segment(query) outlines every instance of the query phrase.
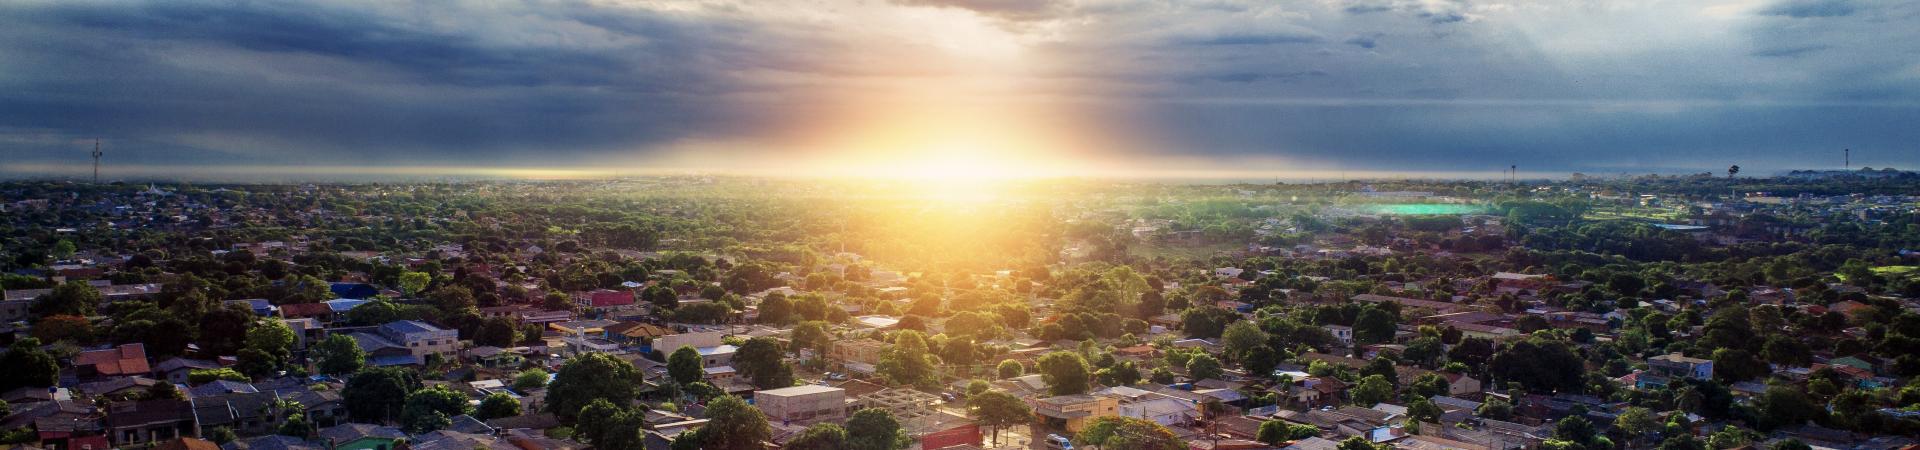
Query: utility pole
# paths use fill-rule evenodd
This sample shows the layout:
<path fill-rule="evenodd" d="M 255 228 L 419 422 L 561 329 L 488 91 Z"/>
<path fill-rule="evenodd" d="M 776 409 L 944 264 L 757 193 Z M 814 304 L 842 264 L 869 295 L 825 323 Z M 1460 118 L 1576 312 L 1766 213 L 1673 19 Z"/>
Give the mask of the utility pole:
<path fill-rule="evenodd" d="M 100 180 L 99 176 L 100 158 L 104 155 L 100 148 L 100 144 L 97 138 L 95 149 L 91 152 L 91 156 L 93 159 L 93 180 L 94 184 L 99 184 Z"/>
<path fill-rule="evenodd" d="M 1843 166 L 1846 170 L 1850 170 L 1850 148 L 1843 150 L 1843 156 L 1844 166 Z"/>

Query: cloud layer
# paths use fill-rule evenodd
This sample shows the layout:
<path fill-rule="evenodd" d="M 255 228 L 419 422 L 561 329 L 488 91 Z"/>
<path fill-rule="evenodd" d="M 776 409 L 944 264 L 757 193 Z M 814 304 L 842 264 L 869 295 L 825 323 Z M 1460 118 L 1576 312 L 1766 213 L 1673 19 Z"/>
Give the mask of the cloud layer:
<path fill-rule="evenodd" d="M 1111 158 L 1237 168 L 1492 171 L 1513 163 L 1544 171 L 1641 172 L 1723 167 L 1735 163 L 1756 170 L 1833 166 L 1839 148 L 1855 148 L 1856 165 L 1920 166 L 1920 4 L 1892 1 L 1532 1 L 1511 3 L 1448 0 L 1270 1 L 1074 1 L 931 0 L 783 2 L 330 1 L 242 2 L 199 0 L 148 2 L 30 0 L 0 4 L 0 151 L 14 168 L 83 163 L 92 139 L 102 139 L 120 164 L 267 165 L 666 166 L 784 158 L 825 141 L 821 130 L 861 128 L 852 118 L 885 116 L 886 108 L 1016 110 L 1023 121 L 1058 121 Z"/>

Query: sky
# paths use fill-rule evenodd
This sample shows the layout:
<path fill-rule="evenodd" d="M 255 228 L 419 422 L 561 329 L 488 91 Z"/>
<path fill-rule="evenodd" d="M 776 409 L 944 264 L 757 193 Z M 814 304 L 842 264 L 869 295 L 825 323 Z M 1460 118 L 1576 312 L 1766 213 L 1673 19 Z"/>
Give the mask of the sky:
<path fill-rule="evenodd" d="M 517 174 L 683 171 L 937 176 L 1396 174 L 1492 176 L 1511 166 L 1538 177 L 1719 171 L 1737 163 L 1749 174 L 1842 167 L 1841 149 L 1853 149 L 1853 166 L 1915 168 L 1920 156 L 1920 2 L 1851 0 L 1527 1 L 1379 0 L 1236 1 L 924 0 L 671 1 L 170 1 L 0 1 L 0 176 L 80 176 L 95 141 L 102 143 L 108 176 L 234 176 L 264 173 L 404 173 L 439 170 Z"/>

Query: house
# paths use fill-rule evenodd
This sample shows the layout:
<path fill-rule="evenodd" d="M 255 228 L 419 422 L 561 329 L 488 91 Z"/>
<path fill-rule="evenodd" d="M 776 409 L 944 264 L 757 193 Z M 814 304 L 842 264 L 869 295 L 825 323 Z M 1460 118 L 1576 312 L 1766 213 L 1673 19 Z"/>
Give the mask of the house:
<path fill-rule="evenodd" d="M 1661 376 L 1698 379 L 1711 379 L 1713 375 L 1713 362 L 1707 359 L 1687 357 L 1680 353 L 1672 353 L 1648 358 L 1647 362 L 1653 371 Z"/>
<path fill-rule="evenodd" d="M 406 349 L 414 356 L 423 356 L 431 354 L 445 354 L 456 350 L 458 342 L 458 331 L 439 328 L 423 322 L 408 320 L 385 323 L 377 329 L 377 336 L 394 345 Z M 354 333 L 356 339 L 368 333 Z"/>
<path fill-rule="evenodd" d="M 583 306 L 593 309 L 601 310 L 633 306 L 636 302 L 633 291 L 626 291 L 602 289 L 587 293 L 583 302 Z"/>
<path fill-rule="evenodd" d="M 728 334 L 724 331 L 712 331 L 708 332 L 682 333 L 657 337 L 652 341 L 651 349 L 668 354 L 684 346 L 688 346 L 698 348 L 719 346 L 724 344 L 724 338 Z"/>
<path fill-rule="evenodd" d="M 1034 402 L 1034 412 L 1038 419 L 1057 429 L 1064 429 L 1071 432 L 1077 433 L 1083 430 L 1093 418 L 1119 416 L 1119 401 L 1112 397 L 1077 394 L 1044 398 Z"/>
<path fill-rule="evenodd" d="M 723 345 L 708 347 L 699 347 L 695 349 L 701 357 L 704 368 L 710 368 L 724 366 L 730 366 L 732 360 L 738 349 L 735 345 Z"/>
<path fill-rule="evenodd" d="M 31 306 L 34 302 L 33 300 L 17 300 L 9 299 L 0 302 L 0 322 L 16 322 L 28 320 Z"/>
<path fill-rule="evenodd" d="M 106 349 L 82 352 L 72 358 L 75 375 L 83 379 L 149 374 L 152 370 L 147 359 L 144 344 L 132 343 Z"/>
<path fill-rule="evenodd" d="M 268 299 L 243 299 L 241 300 L 228 300 L 224 304 L 238 306 L 246 308 L 252 311 L 257 315 L 264 317 L 272 317 L 280 315 L 280 308 L 274 305 Z"/>
<path fill-rule="evenodd" d="M 846 417 L 846 395 L 842 388 L 814 385 L 805 385 L 786 388 L 759 391 L 755 393 L 755 404 L 767 417 L 770 422 L 789 423 L 809 423 L 822 421 L 837 422 Z"/>
<path fill-rule="evenodd" d="M 164 442 L 154 447 L 154 450 L 219 450 L 220 446 L 210 441 L 202 439 L 190 437 L 181 437 L 168 441 Z"/>
<path fill-rule="evenodd" d="M 836 342 L 827 352 L 828 358 L 843 363 L 850 363 L 877 364 L 883 351 L 889 345 L 873 339 L 863 338 Z"/>
<path fill-rule="evenodd" d="M 1341 344 L 1345 346 L 1351 346 L 1354 341 L 1353 327 L 1340 325 L 1328 324 L 1323 327 Z"/>
<path fill-rule="evenodd" d="M 469 349 L 465 352 L 467 357 L 482 366 L 496 368 L 508 368 L 517 367 L 524 361 L 524 357 L 512 351 L 492 346 L 481 346 Z"/>
<path fill-rule="evenodd" d="M 320 440 L 326 443 L 331 450 L 392 450 L 405 442 L 407 435 L 396 427 L 356 423 L 346 423 L 339 425 L 320 429 L 317 434 Z"/>
<path fill-rule="evenodd" d="M 312 318 L 327 321 L 332 321 L 334 317 L 332 309 L 325 303 L 299 303 L 293 304 L 280 305 L 279 308 L 281 316 L 289 319 L 300 318 Z"/>
<path fill-rule="evenodd" d="M 212 361 L 182 358 L 177 357 L 165 360 L 154 366 L 153 376 L 168 383 L 179 384 L 188 384 L 190 373 L 194 370 L 208 370 L 220 368 L 220 365 Z"/>
<path fill-rule="evenodd" d="M 171 399 L 124 402 L 116 403 L 108 407 L 105 425 L 107 438 L 117 447 L 139 447 L 177 438 L 198 435 L 192 404 L 187 401 Z"/>

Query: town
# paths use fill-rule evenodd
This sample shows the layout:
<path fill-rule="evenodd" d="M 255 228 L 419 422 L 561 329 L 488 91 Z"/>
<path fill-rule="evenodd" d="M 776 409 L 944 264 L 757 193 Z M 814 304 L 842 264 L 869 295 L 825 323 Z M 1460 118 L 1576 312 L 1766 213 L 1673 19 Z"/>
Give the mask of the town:
<path fill-rule="evenodd" d="M 16 181 L 0 184 L 0 282 L 4 282 L 0 441 L 19 449 L 100 450 L 115 448 L 298 450 L 493 449 L 1282 449 L 1295 450 L 1914 449 L 1920 426 L 1920 175 L 1888 169 L 1739 178 L 1709 174 L 1518 181 L 1368 181 L 1244 184 L 1045 182 L 961 198 L 920 194 L 907 182 L 865 184 L 707 176 L 566 181 L 216 185 Z"/>

